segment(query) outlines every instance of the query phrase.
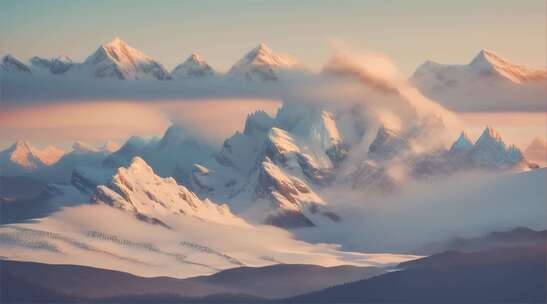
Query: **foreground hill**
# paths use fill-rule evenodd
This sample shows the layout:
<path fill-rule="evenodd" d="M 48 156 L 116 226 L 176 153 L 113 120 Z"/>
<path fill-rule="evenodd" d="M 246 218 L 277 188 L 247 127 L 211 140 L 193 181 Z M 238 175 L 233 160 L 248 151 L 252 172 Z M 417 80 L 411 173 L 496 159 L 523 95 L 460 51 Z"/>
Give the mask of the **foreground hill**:
<path fill-rule="evenodd" d="M 400 265 L 404 270 L 389 273 L 369 279 L 334 287 L 282 301 L 284 303 L 363 303 L 394 302 L 418 303 L 523 302 L 545 302 L 547 298 L 547 280 L 546 275 L 547 247 L 544 243 L 536 245 L 508 248 L 499 248 L 491 250 L 470 253 L 448 252 L 436 255 L 412 262 Z"/>
<path fill-rule="evenodd" d="M 102 300 L 115 299 L 122 301 L 146 296 L 157 299 L 165 297 L 184 298 L 193 298 L 193 301 L 198 301 L 197 297 L 216 296 L 222 295 L 223 299 L 231 298 L 243 301 L 259 298 L 268 298 L 292 296 L 347 282 L 355 281 L 383 273 L 381 269 L 370 267 L 341 266 L 337 267 L 324 267 L 313 265 L 300 265 L 296 264 L 278 265 L 254 268 L 250 267 L 234 268 L 209 276 L 181 279 L 162 277 L 144 278 L 121 272 L 75 265 L 58 265 L 2 260 L 0 263 L 1 277 L 7 280 L 4 286 L 6 292 L 2 294 L 2 302 L 23 301 L 56 301 L 63 300 L 82 301 L 86 299 Z M 32 290 L 39 291 L 39 294 L 34 294 Z"/>

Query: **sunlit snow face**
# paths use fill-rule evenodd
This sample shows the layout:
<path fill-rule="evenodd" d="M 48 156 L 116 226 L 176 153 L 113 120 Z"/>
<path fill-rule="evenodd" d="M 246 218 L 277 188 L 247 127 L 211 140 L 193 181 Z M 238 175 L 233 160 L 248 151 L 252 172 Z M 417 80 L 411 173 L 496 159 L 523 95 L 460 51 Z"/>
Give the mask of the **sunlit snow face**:
<path fill-rule="evenodd" d="M 188 217 L 181 217 L 177 215 L 162 217 L 172 227 L 169 229 L 137 220 L 132 214 L 102 205 L 90 205 L 73 208 L 69 208 L 33 224 L 19 224 L 0 228 L 0 232 L 8 242 L 0 242 L 3 255 L 31 261 L 78 264 L 118 270 L 132 273 L 143 276 L 169 276 L 181 278 L 214 273 L 222 269 L 243 266 L 263 266 L 278 263 L 313 264 L 328 266 L 345 264 L 367 266 L 393 265 L 417 257 L 397 254 L 369 254 L 337 251 L 336 246 L 322 245 L 314 245 L 293 239 L 287 231 L 269 226 L 244 226 L 219 224 Z"/>

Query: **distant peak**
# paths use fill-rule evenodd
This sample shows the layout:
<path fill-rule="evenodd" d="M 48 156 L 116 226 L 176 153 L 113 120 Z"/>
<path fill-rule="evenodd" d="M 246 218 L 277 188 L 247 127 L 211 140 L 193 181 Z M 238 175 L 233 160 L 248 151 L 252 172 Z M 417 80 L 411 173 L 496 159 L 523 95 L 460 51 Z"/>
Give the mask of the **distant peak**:
<path fill-rule="evenodd" d="M 472 66 L 483 65 L 496 65 L 500 63 L 508 63 L 508 61 L 504 60 L 504 59 L 497 55 L 492 51 L 487 49 L 481 49 L 479 52 L 470 63 Z"/>
<path fill-rule="evenodd" d="M 466 150 L 470 149 L 473 145 L 472 141 L 468 135 L 465 131 L 461 131 L 460 135 L 456 141 L 452 144 L 451 151 L 457 151 Z"/>
<path fill-rule="evenodd" d="M 256 51 L 260 51 L 271 52 L 271 50 L 265 43 L 261 42 L 255 49 Z"/>
<path fill-rule="evenodd" d="M 532 144 L 545 146 L 546 144 L 545 140 L 539 137 L 536 137 L 532 140 Z"/>
<path fill-rule="evenodd" d="M 135 156 L 132 160 L 130 164 L 127 169 L 132 172 L 137 172 L 142 170 L 147 171 L 153 173 L 153 171 L 151 167 L 140 157 L 139 156 Z"/>
<path fill-rule="evenodd" d="M 76 152 L 84 153 L 91 152 L 96 152 L 96 149 L 88 144 L 81 141 L 76 141 L 72 146 L 73 151 Z"/>
<path fill-rule="evenodd" d="M 201 60 L 201 56 L 197 53 L 193 52 L 195 53 L 192 53 L 189 57 L 189 58 L 200 61 Z"/>
<path fill-rule="evenodd" d="M 250 59 L 262 57 L 271 57 L 275 56 L 272 51 L 266 44 L 262 43 L 260 43 L 260 44 L 248 53 L 246 57 Z"/>
<path fill-rule="evenodd" d="M 7 54 L 3 56 L 2 59 L 4 61 L 14 60 L 18 60 L 17 58 L 10 54 Z"/>
<path fill-rule="evenodd" d="M 470 141 L 470 138 L 468 134 L 466 133 L 468 132 L 462 131 L 460 134 L 459 138 L 458 139 Z"/>
<path fill-rule="evenodd" d="M 56 60 L 58 61 L 72 63 L 73 61 L 69 56 L 62 54 L 53 58 L 52 59 L 52 60 Z"/>
<path fill-rule="evenodd" d="M 113 45 L 126 44 L 125 41 L 124 41 L 120 38 L 118 37 L 113 38 L 110 42 L 106 43 L 108 45 Z"/>
<path fill-rule="evenodd" d="M 114 49 L 118 50 L 119 49 L 130 48 L 130 46 L 124 41 L 118 37 L 115 37 L 115 38 L 108 42 L 100 46 L 103 48 L 108 49 Z"/>
<path fill-rule="evenodd" d="M 11 146 L 15 149 L 19 149 L 32 150 L 32 146 L 28 141 L 24 140 L 18 140 Z"/>
<path fill-rule="evenodd" d="M 187 58 L 186 62 L 194 62 L 200 64 L 204 63 L 205 62 L 203 58 L 197 53 L 193 53 Z"/>
<path fill-rule="evenodd" d="M 498 140 L 501 140 L 501 135 L 490 126 L 486 126 L 481 136 L 482 137 L 486 137 Z"/>

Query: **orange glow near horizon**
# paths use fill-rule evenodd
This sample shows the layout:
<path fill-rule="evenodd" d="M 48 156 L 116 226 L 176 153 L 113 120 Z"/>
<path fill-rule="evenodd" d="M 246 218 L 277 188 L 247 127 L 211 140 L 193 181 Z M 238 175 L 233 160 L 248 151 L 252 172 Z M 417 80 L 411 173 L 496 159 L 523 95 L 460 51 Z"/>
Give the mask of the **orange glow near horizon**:
<path fill-rule="evenodd" d="M 242 129 L 246 115 L 260 108 L 273 116 L 280 103 L 272 100 L 236 99 L 211 99 L 205 100 L 165 101 L 157 102 L 106 101 L 96 102 L 68 102 L 8 109 L 4 109 L 0 113 L 0 131 L 1 145 L 6 146 L 19 139 L 26 139 L 41 145 L 49 143 L 66 146 L 78 140 L 94 144 L 100 144 L 110 140 L 122 142 L 132 135 L 148 137 L 153 136 L 161 136 L 171 123 L 178 123 L 192 131 L 204 136 L 212 142 L 220 142 L 238 130 Z"/>

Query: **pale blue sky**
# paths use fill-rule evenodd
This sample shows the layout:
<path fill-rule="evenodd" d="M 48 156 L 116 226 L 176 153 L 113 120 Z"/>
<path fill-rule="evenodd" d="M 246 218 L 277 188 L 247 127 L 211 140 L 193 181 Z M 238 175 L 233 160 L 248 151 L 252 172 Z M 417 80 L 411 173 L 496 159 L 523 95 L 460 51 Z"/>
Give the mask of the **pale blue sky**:
<path fill-rule="evenodd" d="M 260 42 L 264 42 L 277 51 L 292 54 L 305 64 L 315 69 L 319 69 L 333 51 L 333 46 L 342 42 L 358 50 L 369 50 L 385 53 L 394 60 L 404 74 L 410 74 L 418 64 L 427 59 L 448 63 L 467 63 L 482 48 L 488 48 L 515 62 L 537 67 L 545 66 L 545 0 L 467 0 L 449 1 L 427 0 L 418 1 L 400 0 L 273 1 L 227 0 L 176 1 L 100 0 L 1 0 L 0 5 L 0 53 L 10 53 L 24 60 L 36 55 L 48 57 L 65 54 L 77 60 L 83 60 L 101 44 L 119 36 L 133 46 L 156 58 L 170 69 L 182 61 L 192 52 L 199 52 L 215 69 L 226 70 L 245 53 Z"/>

